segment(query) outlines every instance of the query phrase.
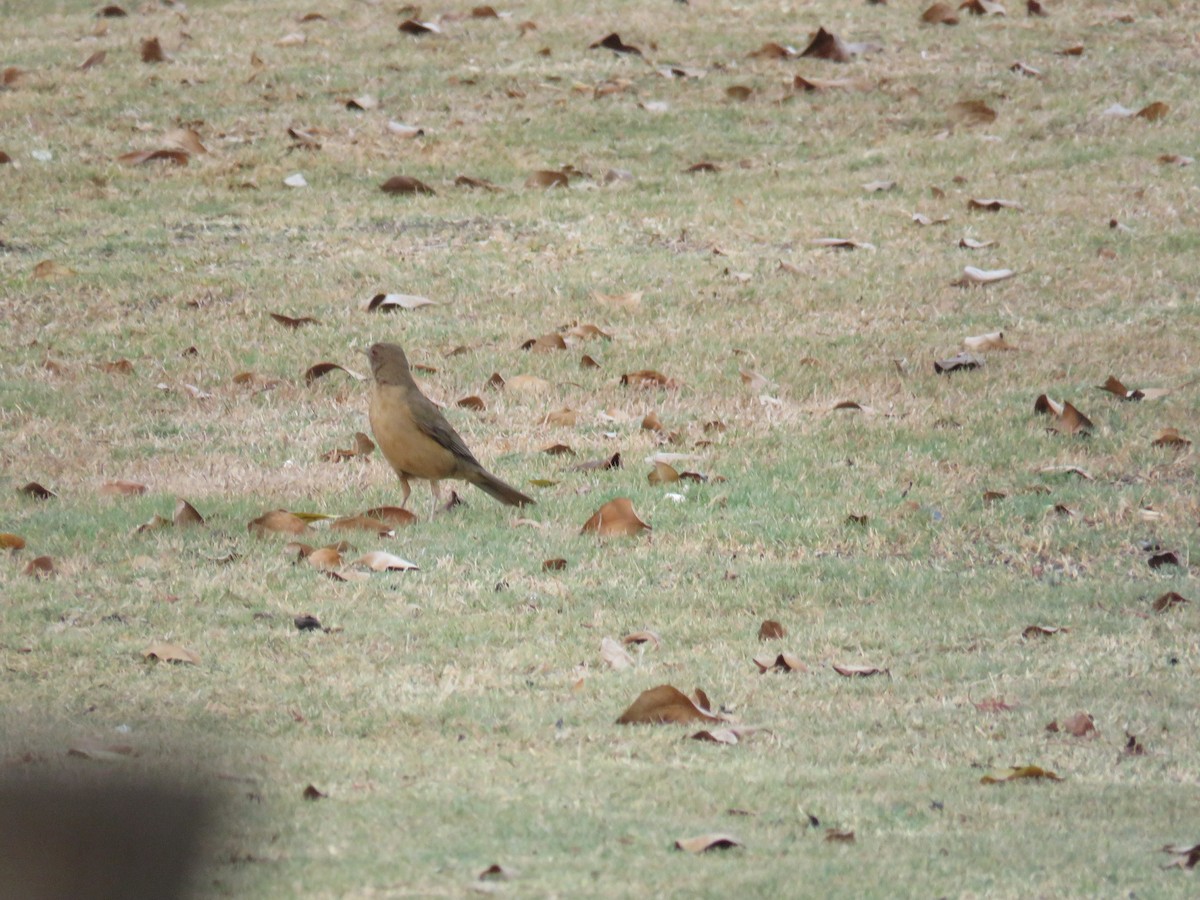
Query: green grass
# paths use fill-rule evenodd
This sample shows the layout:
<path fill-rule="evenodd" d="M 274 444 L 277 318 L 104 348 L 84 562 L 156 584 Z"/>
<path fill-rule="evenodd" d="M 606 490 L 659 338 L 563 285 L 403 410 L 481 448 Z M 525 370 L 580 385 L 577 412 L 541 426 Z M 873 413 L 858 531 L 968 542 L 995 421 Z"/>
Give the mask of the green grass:
<path fill-rule="evenodd" d="M 406 38 L 394 5 L 325 4 L 326 21 L 300 25 L 295 4 L 227 2 L 132 8 L 127 19 L 96 20 L 94 3 L 0 4 L 0 66 L 24 70 L 0 95 L 0 148 L 17 162 L 0 169 L 0 528 L 29 542 L 0 562 L 0 762 L 6 775 L 174 771 L 221 800 L 223 813 L 196 878 L 201 896 L 464 896 L 492 862 L 517 872 L 495 890 L 514 896 L 1191 896 L 1192 875 L 1162 868 L 1162 844 L 1197 840 L 1189 789 L 1197 764 L 1195 608 L 1196 453 L 1150 446 L 1165 425 L 1197 441 L 1196 168 L 1160 164 L 1159 155 L 1195 152 L 1196 15 L 1186 3 L 1048 4 L 1049 18 L 965 16 L 956 28 L 921 26 L 921 4 L 553 4 L 530 0 L 499 20 L 448 19 L 443 37 Z M 269 508 L 343 515 L 398 501 L 398 482 L 378 457 L 333 465 L 320 457 L 366 429 L 366 386 L 338 372 L 305 386 L 303 371 L 325 359 L 365 373 L 363 347 L 394 339 L 430 371 L 418 378 L 486 466 L 538 498 L 519 514 L 459 485 L 468 506 L 431 518 L 424 486 L 411 499 L 421 520 L 390 539 L 352 533 L 346 559 L 382 547 L 420 564 L 421 571 L 337 583 L 245 526 Z M 699 686 L 735 721 L 763 729 L 732 748 L 685 740 L 693 729 L 614 724 L 642 689 Z M 766 40 L 802 47 L 817 26 L 885 48 L 848 64 L 748 58 Z M 186 123 L 212 152 L 183 168 L 117 164 Z M 628 496 L 654 533 L 598 542 L 578 529 L 614 496 Z M 1000 329 L 1017 349 L 950 378 L 932 372 L 966 337 Z M 1041 393 L 1076 404 L 1097 426 L 1090 439 L 1048 433 L 1032 402 Z M 555 353 L 523 353 L 524 340 L 575 323 L 595 323 L 613 336 Z M 664 639 L 623 672 L 605 666 L 599 642 L 649 627 Z M 654 452 L 686 453 L 706 484 L 648 485 Z M 694 858 L 671 849 L 677 837 L 733 831 L 744 847 Z M 1031 762 L 1057 771 L 1061 783 L 979 784 L 986 772 Z M 187 498 L 209 521 L 199 529 L 133 530 Z M 425 294 L 439 305 L 381 316 L 360 309 L 378 291 Z M 563 192 L 523 188 L 530 171 L 570 164 L 591 174 Z M 114 764 L 66 756 L 83 739 L 131 745 L 139 755 Z M 1093 388 L 1112 373 L 1132 387 L 1172 387 L 1164 398 L 1126 404 Z M 200 653 L 197 667 L 148 664 L 141 651 L 165 639 Z M 794 74 L 860 80 L 867 89 L 788 95 Z M 951 127 L 949 105 L 981 98 L 999 113 L 988 126 Z M 1019 272 L 986 290 L 951 287 L 965 265 Z M 751 657 L 787 650 L 810 672 L 759 675 Z M 1083 710 L 1096 717 L 1097 738 L 1048 733 L 1045 726 Z M 400 172 L 428 182 L 436 196 L 386 196 L 377 186 Z M 622 387 L 620 375 L 650 367 L 678 381 L 671 391 Z M 646 52 L 646 61 L 585 48 L 613 29 Z M 1158 122 L 1102 116 L 1113 102 L 1137 109 L 1154 100 L 1172 107 Z M 493 372 L 546 379 L 542 395 L 486 387 Z M 1187 566 L 1149 570 L 1142 541 L 1178 551 Z M 810 242 L 830 235 L 872 242 L 876 251 L 832 252 Z M 845 680 L 830 667 L 844 662 L 886 666 L 889 675 Z M 157 34 L 175 61 L 142 64 L 138 41 Z M 287 128 L 320 129 L 321 151 L 294 150 Z M 970 198 L 1006 197 L 1025 209 L 969 213 Z M 764 646 L 755 635 L 763 618 L 782 621 L 790 636 Z M 146 483 L 142 497 L 102 496 L 113 478 Z M 702 80 L 663 79 L 657 64 L 705 67 Z M 575 472 L 570 467 L 621 452 L 623 469 Z M 1159 615 L 1149 604 L 1172 589 L 1194 602 Z M 665 444 L 639 426 L 651 410 L 677 438 Z M 454 186 L 459 173 L 504 186 L 495 195 Z M 540 424 L 562 406 L 579 411 L 574 429 Z M 275 324 L 271 311 L 320 320 L 296 332 Z M 32 479 L 59 493 L 43 503 L 16 492 Z M 57 574 L 36 580 L 21 570 L 46 553 Z M 389 119 L 425 127 L 418 140 L 388 135 Z M 296 631 L 297 613 L 317 614 L 329 633 Z M 352 113 L 344 100 L 374 93 L 381 108 Z M 33 267 L 49 258 L 72 272 L 42 280 Z M 1021 637 L 1034 623 L 1070 629 L 1043 639 Z M 855 844 L 825 842 L 830 827 L 855 830 Z M 1041 80 L 1008 71 L 1016 59 L 1043 69 Z M 998 242 L 984 251 L 959 249 L 962 235 Z M 629 169 L 636 180 L 603 185 L 607 169 Z M 830 410 L 845 399 L 874 407 L 874 414 Z M 978 710 L 992 696 L 1016 704 L 1008 713 Z M 744 104 L 726 99 L 731 84 L 756 89 Z M 593 96 L 611 78 L 629 81 L 626 92 Z M 76 67 L 98 48 L 109 58 L 87 73 Z M 470 393 L 487 402 L 480 414 L 454 405 Z M 640 290 L 636 308 L 602 299 Z M 1122 756 L 1128 732 L 1147 754 Z M 538 452 L 562 441 L 577 458 Z M 922 229 L 912 213 L 951 219 Z M 705 159 L 720 172 L 684 174 Z"/>

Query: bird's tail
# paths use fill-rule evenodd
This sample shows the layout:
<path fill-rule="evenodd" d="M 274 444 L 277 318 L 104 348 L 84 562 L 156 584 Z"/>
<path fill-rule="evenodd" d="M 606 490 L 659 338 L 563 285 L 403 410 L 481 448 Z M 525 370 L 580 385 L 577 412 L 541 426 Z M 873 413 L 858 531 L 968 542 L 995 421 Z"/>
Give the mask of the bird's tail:
<path fill-rule="evenodd" d="M 469 480 L 494 498 L 509 505 L 522 506 L 536 504 L 532 499 L 480 467 Z"/>

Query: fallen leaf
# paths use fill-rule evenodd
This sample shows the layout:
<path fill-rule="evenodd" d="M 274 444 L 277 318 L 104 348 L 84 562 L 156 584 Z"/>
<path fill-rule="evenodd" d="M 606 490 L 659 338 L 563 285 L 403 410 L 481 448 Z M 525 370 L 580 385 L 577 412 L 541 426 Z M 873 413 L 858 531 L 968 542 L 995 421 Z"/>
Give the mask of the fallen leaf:
<path fill-rule="evenodd" d="M 627 644 L 651 644 L 655 650 L 661 645 L 661 637 L 653 631 L 644 630 L 625 635 L 622 639 L 622 643 Z"/>
<path fill-rule="evenodd" d="M 1126 732 L 1126 736 L 1127 740 L 1121 751 L 1123 756 L 1142 756 L 1146 755 L 1146 750 L 1135 735 Z"/>
<path fill-rule="evenodd" d="M 86 71 L 103 64 L 107 55 L 105 50 L 98 50 L 90 55 L 79 67 L 81 71 Z"/>
<path fill-rule="evenodd" d="M 277 509 L 265 513 L 248 523 L 247 530 L 252 534 L 262 537 L 269 533 L 296 535 L 310 531 L 308 523 L 292 513 L 281 509 Z"/>
<path fill-rule="evenodd" d="M 507 881 L 515 878 L 517 874 L 515 870 L 497 864 L 493 864 L 478 875 L 478 880 L 485 881 Z M 484 7 L 481 9 L 490 9 L 490 7 Z"/>
<path fill-rule="evenodd" d="M 1178 567 L 1183 565 L 1182 561 L 1178 553 L 1171 551 L 1165 551 L 1152 554 L 1147 561 L 1149 567 L 1156 570 L 1168 566 L 1174 566 Z"/>
<path fill-rule="evenodd" d="M 921 21 L 928 24 L 957 25 L 959 20 L 954 8 L 948 3 L 938 0 L 922 13 Z"/>
<path fill-rule="evenodd" d="M 542 561 L 542 571 L 562 571 L 566 569 L 568 565 L 568 561 L 564 558 L 553 558 Z"/>
<path fill-rule="evenodd" d="M 619 54 L 643 55 L 640 49 L 632 45 L 625 44 L 617 33 L 613 32 L 589 45 L 589 49 L 607 49 Z"/>
<path fill-rule="evenodd" d="M 808 673 L 808 667 L 797 657 L 790 653 L 782 652 L 773 657 L 769 655 L 756 656 L 752 660 L 762 673 L 773 671 L 788 673 L 793 672 Z"/>
<path fill-rule="evenodd" d="M 522 350 L 538 352 L 548 352 L 566 349 L 566 343 L 563 335 L 557 332 L 551 332 L 538 337 L 526 340 L 521 346 Z"/>
<path fill-rule="evenodd" d="M 1085 50 L 1084 45 L 1072 45 L 1056 51 L 1057 55 L 1064 56 L 1082 56 Z"/>
<path fill-rule="evenodd" d="M 981 368 L 984 364 L 982 359 L 967 353 L 960 353 L 947 359 L 933 361 L 933 366 L 936 374 L 948 374 L 958 371 L 966 371 Z"/>
<path fill-rule="evenodd" d="M 394 506 L 382 506 L 367 510 L 364 515 L 369 518 L 381 521 L 392 526 L 405 526 L 417 521 L 417 517 L 406 509 Z"/>
<path fill-rule="evenodd" d="M 46 500 L 56 498 L 57 494 L 34 480 L 17 489 L 19 493 L 41 500 Z"/>
<path fill-rule="evenodd" d="M 685 723 L 694 721 L 715 722 L 722 720 L 700 702 L 688 697 L 673 686 L 665 684 L 642 692 L 624 713 L 616 720 L 617 724 L 644 724 Z"/>
<path fill-rule="evenodd" d="M 689 739 L 726 745 L 735 745 L 739 743 L 739 737 L 735 729 L 729 728 L 721 729 L 707 729 L 699 731 L 689 736 Z"/>
<path fill-rule="evenodd" d="M 981 16 L 987 15 L 1006 16 L 1006 9 L 999 3 L 992 0 L 965 0 L 959 6 L 959 10 L 966 9 L 969 13 Z"/>
<path fill-rule="evenodd" d="M 1035 414 L 1045 414 L 1051 417 L 1054 429 L 1066 435 L 1088 435 L 1094 430 L 1094 426 L 1090 419 L 1083 414 L 1069 402 L 1058 403 L 1042 393 L 1035 401 L 1034 410 Z"/>
<path fill-rule="evenodd" d="M 977 710 L 990 713 L 1011 711 L 1021 704 L 1018 703 L 1010 703 L 999 697 L 990 697 L 978 702 L 973 703 Z"/>
<path fill-rule="evenodd" d="M 322 362 L 314 365 L 307 369 L 303 375 L 306 385 L 310 386 L 315 381 L 334 371 L 342 371 L 356 381 L 363 381 L 365 377 L 338 364 L 327 362 Z"/>
<path fill-rule="evenodd" d="M 311 784 L 308 784 L 302 793 L 302 798 L 306 801 L 314 801 L 327 798 L 327 794 L 321 791 Z"/>
<path fill-rule="evenodd" d="M 123 165 L 133 166 L 142 165 L 152 162 L 168 162 L 178 166 L 187 166 L 189 162 L 189 154 L 183 150 L 167 148 L 148 151 L 136 151 L 123 154 L 117 157 L 117 162 Z"/>
<path fill-rule="evenodd" d="M 535 188 L 548 189 L 561 187 L 565 188 L 569 186 L 569 176 L 563 172 L 552 170 L 536 170 L 528 176 L 524 184 L 528 188 Z"/>
<path fill-rule="evenodd" d="M 104 744 L 100 742 L 82 741 L 71 745 L 67 750 L 68 756 L 104 762 L 111 762 L 124 760 L 138 755 L 134 747 L 120 744 Z"/>
<path fill-rule="evenodd" d="M 949 107 L 948 112 L 951 121 L 968 126 L 993 123 L 997 117 L 996 111 L 981 100 L 972 99 L 955 102 Z"/>
<path fill-rule="evenodd" d="M 571 471 L 598 471 L 618 469 L 622 466 L 621 454 L 618 452 L 609 457 L 588 461 L 571 466 Z"/>
<path fill-rule="evenodd" d="M 1144 119 L 1147 121 L 1156 121 L 1162 118 L 1169 112 L 1170 108 L 1167 104 L 1160 101 L 1156 101 L 1149 104 L 1135 113 L 1135 117 Z"/>
<path fill-rule="evenodd" d="M 0 534 L 0 549 L 16 551 L 25 548 L 26 542 L 24 538 L 14 533 L 4 532 Z"/>
<path fill-rule="evenodd" d="M 580 533 L 595 533 L 599 536 L 635 536 L 644 531 L 652 531 L 651 526 L 641 520 L 634 511 L 631 500 L 621 497 L 609 501 L 600 507 L 583 525 Z"/>
<path fill-rule="evenodd" d="M 1189 447 L 1192 443 L 1190 439 L 1183 437 L 1177 429 L 1173 427 L 1165 427 L 1160 430 L 1158 434 L 1152 442 L 1152 446 L 1157 447 L 1170 447 L 1174 449 L 1183 449 Z"/>
<path fill-rule="evenodd" d="M 22 568 L 22 574 L 27 576 L 40 577 L 51 575 L 56 571 L 51 557 L 43 555 L 32 559 Z"/>
<path fill-rule="evenodd" d="M 991 284 L 1011 278 L 1017 273 L 1010 269 L 984 270 L 970 266 L 963 268 L 963 275 L 951 283 L 953 286 L 962 287 Z"/>
<path fill-rule="evenodd" d="M 1158 161 L 1163 164 L 1174 165 L 1181 167 L 1191 166 L 1195 161 L 1195 158 L 1178 154 L 1163 154 L 1158 157 Z"/>
<path fill-rule="evenodd" d="M 337 546 L 327 546 L 312 551 L 303 557 L 313 567 L 324 570 L 333 570 L 342 564 L 342 556 Z"/>
<path fill-rule="evenodd" d="M 965 249 L 984 249 L 996 245 L 996 241 L 981 241 L 968 237 L 964 237 L 960 239 L 958 246 Z"/>
<path fill-rule="evenodd" d="M 154 514 L 151 519 L 135 528 L 134 533 L 139 534 L 161 529 L 171 526 L 171 521 L 158 514 Z"/>
<path fill-rule="evenodd" d="M 319 620 L 317 617 L 310 614 L 299 614 L 294 617 L 294 624 L 297 629 L 301 631 L 309 631 L 324 630 Z"/>
<path fill-rule="evenodd" d="M 1022 632 L 1022 637 L 1028 639 L 1052 636 L 1068 632 L 1069 628 L 1057 626 L 1029 625 Z"/>
<path fill-rule="evenodd" d="M 130 481 L 118 480 L 103 483 L 98 491 L 103 495 L 140 495 L 145 493 L 148 489 L 145 484 Z"/>
<path fill-rule="evenodd" d="M 828 248 L 852 250 L 857 249 L 876 250 L 875 245 L 865 242 L 860 242 L 852 239 L 833 237 L 812 239 L 810 243 L 815 246 Z"/>
<path fill-rule="evenodd" d="M 368 300 L 365 309 L 369 312 L 385 312 L 396 309 L 412 310 L 431 305 L 436 305 L 436 301 L 417 295 L 386 293 L 378 293 Z"/>
<path fill-rule="evenodd" d="M 1026 6 L 1028 15 L 1033 16 L 1044 17 L 1048 15 L 1042 4 L 1037 0 L 1027 0 Z"/>
<path fill-rule="evenodd" d="M 421 22 L 414 19 L 406 19 L 398 25 L 398 30 L 404 33 L 414 36 L 421 36 L 429 34 L 441 34 L 441 28 L 436 24 L 432 22 Z"/>
<path fill-rule="evenodd" d="M 982 351 L 1003 351 L 1016 349 L 1006 341 L 1003 332 L 997 331 L 990 333 L 964 338 L 963 343 L 969 350 Z"/>
<path fill-rule="evenodd" d="M 970 198 L 967 202 L 967 208 L 970 210 L 976 210 L 996 212 L 1004 209 L 1023 210 L 1023 206 L 1017 202 L 1002 199 L 990 198 Z"/>
<path fill-rule="evenodd" d="M 142 658 L 168 662 L 199 665 L 201 661 L 199 655 L 192 651 L 179 645 L 167 642 L 154 642 L 142 652 Z"/>
<path fill-rule="evenodd" d="M 921 213 L 914 213 L 911 218 L 913 222 L 923 227 L 935 225 L 946 224 L 950 220 L 950 216 L 945 216 L 934 218 Z"/>
<path fill-rule="evenodd" d="M 307 35 L 301 32 L 291 32 L 281 37 L 275 41 L 275 45 L 279 47 L 291 47 L 304 45 L 308 40 Z"/>
<path fill-rule="evenodd" d="M 198 132 L 191 128 L 180 128 L 167 132 L 163 137 L 163 142 L 168 145 L 173 146 L 193 156 L 201 156 L 210 153 L 202 142 Z"/>
<path fill-rule="evenodd" d="M 394 554 L 382 551 L 371 551 L 354 561 L 351 565 L 362 565 L 376 572 L 393 571 L 412 571 L 419 570 L 419 566 Z"/>
<path fill-rule="evenodd" d="M 1154 600 L 1152 604 L 1152 609 L 1156 612 L 1161 613 L 1190 602 L 1177 592 L 1172 591 L 1163 594 Z"/>
<path fill-rule="evenodd" d="M 1094 737 L 1098 736 L 1093 717 L 1085 712 L 1079 712 L 1065 719 L 1060 723 L 1055 721 L 1046 727 L 1047 731 L 1055 732 L 1060 731 L 1067 733 L 1075 737 Z"/>
<path fill-rule="evenodd" d="M 199 525 L 203 525 L 206 521 L 189 502 L 181 498 L 178 498 L 172 516 L 172 522 L 175 527 L 187 527 Z"/>
<path fill-rule="evenodd" d="M 1010 71 L 1027 77 L 1038 78 L 1042 77 L 1042 71 L 1021 61 L 1016 61 L 1009 67 Z"/>
<path fill-rule="evenodd" d="M 303 174 L 297 172 L 286 177 L 283 181 L 284 185 L 293 188 L 300 188 L 307 187 L 308 183 Z"/>
<path fill-rule="evenodd" d="M 485 179 L 459 174 L 455 179 L 454 184 L 457 186 L 485 190 L 493 193 L 502 191 L 504 189 Z"/>
<path fill-rule="evenodd" d="M 641 370 L 624 374 L 620 378 L 621 385 L 647 388 L 656 387 L 671 389 L 678 387 L 677 382 L 655 370 Z"/>
<path fill-rule="evenodd" d="M 602 638 L 600 651 L 601 659 L 612 668 L 618 671 L 633 667 L 633 659 L 620 643 L 609 637 Z"/>
<path fill-rule="evenodd" d="M 297 329 L 310 324 L 320 324 L 317 319 L 308 316 L 295 318 L 281 314 L 273 312 L 269 314 L 272 319 L 288 328 Z"/>
<path fill-rule="evenodd" d="M 781 45 L 775 42 L 765 42 L 758 49 L 747 54 L 748 58 L 763 59 L 788 59 L 797 56 L 797 50 L 790 46 Z"/>
<path fill-rule="evenodd" d="M 827 60 L 840 63 L 845 63 L 851 61 L 853 55 L 851 51 L 843 41 L 832 33 L 826 31 L 823 27 L 819 27 L 817 31 L 812 37 L 807 47 L 800 53 L 800 57 L 808 57 Z"/>
<path fill-rule="evenodd" d="M 676 482 L 680 480 L 680 475 L 678 471 L 666 462 L 656 461 L 654 464 L 654 468 L 647 476 L 648 483 L 653 486 L 672 483 Z"/>
<path fill-rule="evenodd" d="M 376 108 L 380 105 L 377 98 L 370 94 L 364 94 L 349 99 L 345 101 L 345 107 L 350 110 L 368 111 Z"/>
<path fill-rule="evenodd" d="M 675 841 L 675 848 L 693 854 L 698 854 L 717 849 L 728 849 L 742 846 L 741 840 L 731 835 L 723 833 L 711 833 L 689 838 L 683 838 Z"/>
<path fill-rule="evenodd" d="M 824 841 L 834 843 L 854 843 L 856 839 L 854 830 L 844 829 L 826 828 Z"/>
<path fill-rule="evenodd" d="M 124 18 L 129 14 L 121 7 L 117 5 L 106 5 L 96 12 L 97 17 Z"/>
<path fill-rule="evenodd" d="M 140 52 L 141 60 L 145 63 L 159 63 L 167 61 L 167 56 L 162 47 L 158 37 L 141 39 Z"/>
<path fill-rule="evenodd" d="M 1190 846 L 1172 845 L 1163 846 L 1162 851 L 1178 857 L 1163 868 L 1180 868 L 1191 872 L 1200 862 L 1200 844 Z"/>
<path fill-rule="evenodd" d="M 486 410 L 486 403 L 482 398 L 476 395 L 469 395 L 458 400 L 456 404 L 459 407 L 468 409 L 478 412 L 482 412 Z"/>
<path fill-rule="evenodd" d="M 433 195 L 435 191 L 423 182 L 413 176 L 397 175 L 386 180 L 380 187 L 381 192 L 392 194 L 412 194 L 416 193 Z"/>
<path fill-rule="evenodd" d="M 841 665 L 835 664 L 831 666 L 837 674 L 847 677 L 867 677 L 882 674 L 890 674 L 888 669 L 867 665 Z"/>
<path fill-rule="evenodd" d="M 1054 781 L 1064 780 L 1054 772 L 1033 765 L 1014 767 L 981 777 L 980 783 L 987 785 L 1026 779 L 1044 779 Z"/>
<path fill-rule="evenodd" d="M 787 634 L 787 630 L 782 624 L 774 620 L 764 620 L 761 624 L 758 633 L 758 639 L 762 641 L 786 638 Z"/>
<path fill-rule="evenodd" d="M 330 529 L 341 530 L 357 530 L 366 531 L 380 537 L 393 537 L 394 533 L 390 525 L 383 521 L 362 515 L 355 515 L 337 518 L 330 525 Z"/>

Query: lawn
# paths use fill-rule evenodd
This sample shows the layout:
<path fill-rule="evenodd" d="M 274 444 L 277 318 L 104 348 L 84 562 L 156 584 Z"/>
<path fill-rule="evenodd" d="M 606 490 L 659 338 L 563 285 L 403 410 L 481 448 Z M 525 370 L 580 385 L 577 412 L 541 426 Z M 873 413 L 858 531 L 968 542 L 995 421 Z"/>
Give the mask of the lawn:
<path fill-rule="evenodd" d="M 210 799 L 214 812 L 194 870 L 196 897 L 596 896 L 1192 897 L 1195 876 L 1162 847 L 1197 843 L 1199 597 L 1191 558 L 1200 525 L 1200 279 L 1199 10 L 1175 0 L 1108 2 L 977 3 L 952 25 L 922 21 L 932 2 L 525 2 L 487 7 L 345 0 L 123 4 L 123 17 L 90 2 L 0 3 L 0 779 L 89 781 L 170 776 Z M 399 503 L 401 486 L 378 451 L 366 453 L 369 344 L 402 343 L 422 387 L 485 466 L 538 501 L 516 510 L 458 482 L 459 505 L 435 510 L 424 482 L 414 485 L 411 520 L 384 531 L 335 521 Z M 617 724 L 641 692 L 666 684 L 707 694 L 709 718 L 684 724 Z M 592 514 L 621 497 L 650 528 L 625 537 L 581 531 Z M 300 514 L 298 535 L 252 524 L 274 509 Z M 375 572 L 360 558 L 388 551 L 419 568 Z M 736 843 L 693 854 L 674 842 L 716 833 Z M 820 28 L 844 62 L 803 54 Z M 1045 776 L 1003 779 L 1029 765 Z"/>

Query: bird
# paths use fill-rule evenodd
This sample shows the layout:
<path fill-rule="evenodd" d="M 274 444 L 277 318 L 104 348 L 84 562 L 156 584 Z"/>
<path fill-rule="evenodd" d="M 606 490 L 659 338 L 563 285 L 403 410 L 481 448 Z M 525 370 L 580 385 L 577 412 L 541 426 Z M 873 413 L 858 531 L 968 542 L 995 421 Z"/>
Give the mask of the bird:
<path fill-rule="evenodd" d="M 460 479 L 474 484 L 499 501 L 512 506 L 533 505 L 534 500 L 490 473 L 481 465 L 434 403 L 425 396 L 414 382 L 404 350 L 395 343 L 381 343 L 372 344 L 367 351 L 373 376 L 369 407 L 369 420 L 377 445 L 399 478 L 403 492 L 400 508 L 405 506 L 411 493 L 410 478 L 430 481 L 435 508 L 439 498 L 439 480 Z"/>

